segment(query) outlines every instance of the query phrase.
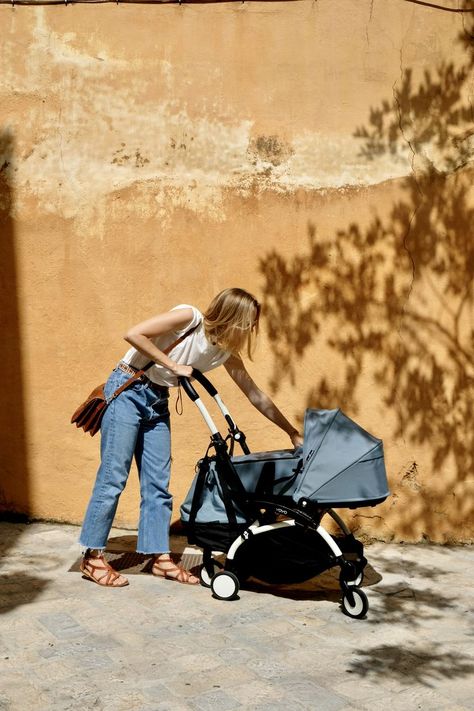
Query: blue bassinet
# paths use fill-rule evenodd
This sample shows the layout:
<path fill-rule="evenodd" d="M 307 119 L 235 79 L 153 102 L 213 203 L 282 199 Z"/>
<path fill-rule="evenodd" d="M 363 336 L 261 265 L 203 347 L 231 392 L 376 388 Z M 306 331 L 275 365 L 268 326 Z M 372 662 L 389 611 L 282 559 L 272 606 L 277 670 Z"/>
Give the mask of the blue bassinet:
<path fill-rule="evenodd" d="M 244 454 L 230 458 L 236 473 L 250 500 L 256 495 L 261 498 L 263 493 L 268 498 L 291 497 L 295 504 L 331 507 L 347 507 L 372 506 L 385 500 L 389 494 L 384 459 L 382 442 L 364 430 L 340 410 L 321 410 L 309 409 L 305 412 L 303 449 L 281 450 Z M 198 524 L 229 523 L 216 456 L 199 462 L 198 470 L 205 466 L 205 475 L 198 472 L 181 507 L 181 519 L 184 524 L 189 523 L 198 476 L 204 476 L 200 505 L 194 520 Z M 236 504 L 235 508 L 237 523 L 246 523 L 249 515 Z"/>

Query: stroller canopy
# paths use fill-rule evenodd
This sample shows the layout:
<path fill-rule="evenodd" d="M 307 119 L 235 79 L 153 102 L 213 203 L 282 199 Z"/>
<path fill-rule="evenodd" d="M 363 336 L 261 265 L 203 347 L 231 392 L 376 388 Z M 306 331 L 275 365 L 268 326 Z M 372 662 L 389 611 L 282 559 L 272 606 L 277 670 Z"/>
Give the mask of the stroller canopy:
<path fill-rule="evenodd" d="M 382 441 L 364 430 L 338 409 L 332 410 L 317 410 L 309 409 L 305 412 L 303 455 L 303 467 L 298 478 L 297 486 L 292 495 L 296 503 L 302 498 L 308 499 L 315 503 L 334 506 L 358 506 L 371 505 L 382 502 L 389 494 L 385 468 Z"/>

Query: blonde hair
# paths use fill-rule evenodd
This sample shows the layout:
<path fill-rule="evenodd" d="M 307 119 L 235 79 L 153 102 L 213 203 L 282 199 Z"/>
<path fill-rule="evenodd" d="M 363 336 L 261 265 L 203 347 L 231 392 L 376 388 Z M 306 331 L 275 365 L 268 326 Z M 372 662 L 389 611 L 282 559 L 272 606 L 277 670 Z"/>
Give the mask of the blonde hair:
<path fill-rule="evenodd" d="M 251 361 L 257 334 L 260 312 L 260 304 L 252 294 L 240 288 L 229 288 L 222 291 L 212 300 L 204 314 L 204 327 L 206 338 L 221 348 L 234 354 L 238 354 L 244 350 Z"/>

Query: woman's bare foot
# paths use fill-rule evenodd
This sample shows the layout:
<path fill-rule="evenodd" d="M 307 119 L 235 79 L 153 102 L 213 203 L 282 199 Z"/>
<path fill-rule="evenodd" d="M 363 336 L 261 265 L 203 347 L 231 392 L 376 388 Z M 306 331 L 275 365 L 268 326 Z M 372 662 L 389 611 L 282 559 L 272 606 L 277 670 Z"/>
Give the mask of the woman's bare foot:
<path fill-rule="evenodd" d="M 128 579 L 123 576 L 112 568 L 106 561 L 102 552 L 94 552 L 87 550 L 80 565 L 80 569 L 84 576 L 101 586 L 116 587 L 123 587 L 129 584 Z"/>
<path fill-rule="evenodd" d="M 195 585 L 199 583 L 199 579 L 193 575 L 179 564 L 175 564 L 171 559 L 169 554 L 161 554 L 156 557 L 152 567 L 152 574 L 158 577 L 162 577 L 166 579 L 174 580 L 181 583 Z"/>

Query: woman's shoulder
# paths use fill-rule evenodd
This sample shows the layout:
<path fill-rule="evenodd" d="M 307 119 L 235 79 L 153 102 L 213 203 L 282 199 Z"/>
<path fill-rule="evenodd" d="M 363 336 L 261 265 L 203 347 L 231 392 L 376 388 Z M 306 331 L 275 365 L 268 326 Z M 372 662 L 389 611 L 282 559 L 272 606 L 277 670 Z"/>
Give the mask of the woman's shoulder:
<path fill-rule="evenodd" d="M 181 309 L 188 309 L 192 315 L 190 320 L 178 333 L 182 331 L 185 332 L 191 328 L 193 328 L 201 323 L 203 319 L 203 316 L 200 310 L 196 307 L 192 305 L 188 304 L 180 304 L 175 306 L 171 310 L 173 311 Z"/>

